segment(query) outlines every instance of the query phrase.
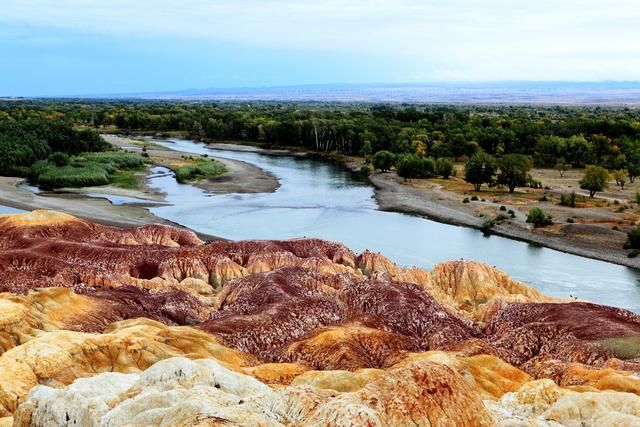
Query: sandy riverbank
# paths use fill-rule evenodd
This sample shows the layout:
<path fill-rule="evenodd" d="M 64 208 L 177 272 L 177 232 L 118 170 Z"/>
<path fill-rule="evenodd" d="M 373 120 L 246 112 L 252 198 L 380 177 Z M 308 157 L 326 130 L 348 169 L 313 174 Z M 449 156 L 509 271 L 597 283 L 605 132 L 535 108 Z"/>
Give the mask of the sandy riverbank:
<path fill-rule="evenodd" d="M 381 210 L 400 212 L 424 216 L 433 220 L 450 224 L 478 228 L 488 219 L 495 217 L 497 209 L 504 204 L 485 200 L 465 204 L 461 203 L 460 195 L 437 187 L 426 189 L 417 188 L 406 183 L 394 173 L 375 173 L 370 176 L 371 183 L 376 187 L 375 196 Z M 533 229 L 526 221 L 526 212 L 515 206 L 506 205 L 509 209 L 514 208 L 515 217 L 494 226 L 491 230 L 492 234 L 523 241 L 550 248 L 564 252 L 639 269 L 640 259 L 627 257 L 627 252 L 621 247 L 624 240 L 622 233 L 600 227 L 581 224 L 560 224 L 540 229 Z M 479 192 L 479 198 L 484 195 Z"/>
<path fill-rule="evenodd" d="M 139 189 L 125 189 L 112 186 L 87 187 L 76 189 L 61 189 L 55 192 L 34 193 L 18 186 L 25 179 L 14 177 L 0 177 L 0 205 L 25 210 L 45 209 L 65 212 L 78 217 L 107 225 L 121 227 L 132 227 L 155 223 L 181 226 L 156 216 L 149 212 L 148 208 L 164 202 L 164 194 L 148 186 L 146 180 L 146 172 L 141 172 L 134 175 L 138 182 Z M 277 179 L 272 175 L 253 165 L 239 161 L 224 159 L 217 159 L 225 164 L 228 172 L 217 178 L 202 181 L 192 184 L 214 194 L 273 192 L 280 186 Z M 191 154 L 168 149 L 159 145 L 113 135 L 102 135 L 107 141 L 131 152 L 142 152 L 142 148 L 146 145 L 150 160 L 154 164 L 170 167 Z M 105 198 L 92 196 L 100 194 L 140 199 L 140 203 L 131 203 L 115 205 Z M 198 233 L 202 239 L 214 239 L 214 236 Z"/>
<path fill-rule="evenodd" d="M 493 234 L 585 257 L 640 269 L 640 258 L 629 258 L 623 247 L 626 236 L 625 230 L 618 230 L 612 225 L 623 219 L 630 221 L 627 214 L 616 213 L 605 207 L 595 207 L 577 210 L 559 206 L 555 202 L 535 203 L 560 221 L 578 214 L 580 223 L 559 223 L 537 230 L 525 222 L 530 203 L 523 204 L 522 195 L 502 194 L 496 197 L 492 192 L 481 192 L 477 194 L 482 200 L 466 204 L 462 202 L 464 195 L 446 189 L 435 180 L 427 180 L 428 184 L 408 185 L 394 173 L 373 173 L 369 178 L 375 189 L 375 196 L 380 210 L 398 212 L 422 216 L 443 223 L 480 229 L 485 221 L 503 212 L 499 210 L 500 206 L 514 211 L 514 217 L 495 225 L 491 230 Z M 581 194 L 576 183 L 579 178 L 579 171 L 567 171 L 566 179 L 558 180 L 553 177 L 553 171 L 542 171 L 538 178 L 552 185 L 555 191 L 533 190 L 529 197 L 535 200 L 542 195 L 558 196 L 574 190 Z M 242 144 L 224 143 L 212 143 L 209 147 L 230 150 L 260 153 L 270 155 L 288 155 L 305 156 L 309 153 L 269 149 Z M 609 192 L 601 193 L 597 203 L 618 200 L 624 201 L 636 193 L 629 187 L 623 192 L 612 188 Z M 363 163 L 362 158 L 344 158 L 345 167 L 358 171 Z"/>
<path fill-rule="evenodd" d="M 227 169 L 226 173 L 218 177 L 198 181 L 191 184 L 213 194 L 246 193 L 260 193 L 273 192 L 279 188 L 279 182 L 273 175 L 251 164 L 240 161 L 222 158 L 210 157 L 222 162 Z M 140 153 L 146 147 L 147 153 L 154 164 L 167 167 L 173 169 L 188 161 L 184 157 L 198 157 L 192 154 L 169 149 L 150 140 L 146 141 L 139 139 L 128 138 L 116 135 L 102 135 L 102 137 L 110 143 L 134 153 Z M 238 150 L 240 146 L 220 144 L 220 147 L 210 146 L 212 148 Z"/>
<path fill-rule="evenodd" d="M 147 206 L 143 204 L 125 205 L 115 205 L 103 198 L 95 198 L 79 193 L 48 193 L 36 194 L 17 186 L 25 180 L 15 177 L 0 177 L 0 204 L 11 207 L 24 210 L 45 209 L 63 212 L 85 219 L 108 225 L 123 227 L 131 227 L 154 223 L 170 223 L 151 214 L 146 208 L 154 204 L 151 200 Z M 104 190 L 100 187 L 93 187 L 97 189 Z M 105 189 L 105 194 L 110 190 Z"/>

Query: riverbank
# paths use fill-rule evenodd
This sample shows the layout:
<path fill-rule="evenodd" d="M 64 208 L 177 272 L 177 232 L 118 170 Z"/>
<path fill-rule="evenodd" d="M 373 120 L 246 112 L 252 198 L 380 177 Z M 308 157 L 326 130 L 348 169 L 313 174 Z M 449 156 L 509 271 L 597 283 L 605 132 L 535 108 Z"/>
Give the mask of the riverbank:
<path fill-rule="evenodd" d="M 423 216 L 433 220 L 449 224 L 482 229 L 485 222 L 496 218 L 500 213 L 506 214 L 507 210 L 513 211 L 514 216 L 498 222 L 488 231 L 493 234 L 534 244 L 572 254 L 613 263 L 633 268 L 640 269 L 640 258 L 629 258 L 623 244 L 626 237 L 624 233 L 593 224 L 565 223 L 537 229 L 526 223 L 526 217 L 529 206 L 512 204 L 500 199 L 493 200 L 490 194 L 481 192 L 477 193 L 478 200 L 462 203 L 460 194 L 446 190 L 436 184 L 423 188 L 416 187 L 421 183 L 406 183 L 394 173 L 372 173 L 370 180 L 376 189 L 375 197 L 381 210 L 407 213 Z M 504 210 L 500 210 L 500 206 L 505 206 Z"/>
<path fill-rule="evenodd" d="M 174 224 L 157 217 L 148 211 L 147 207 L 158 204 L 150 199 L 148 204 L 141 203 L 122 205 L 115 205 L 106 199 L 98 197 L 92 197 L 82 192 L 58 193 L 50 193 L 46 192 L 37 194 L 18 186 L 25 180 L 17 177 L 0 177 L 0 204 L 18 209 L 27 210 L 44 209 L 64 212 L 84 219 L 91 220 L 106 225 L 121 227 L 134 227 L 153 223 Z M 98 189 L 106 195 L 110 191 L 117 192 L 115 188 L 105 189 L 98 187 L 93 187 L 94 191 Z M 128 191 L 128 196 L 139 197 L 139 192 Z"/>
<path fill-rule="evenodd" d="M 614 224 L 624 224 L 629 229 L 636 221 L 628 213 L 612 217 L 612 209 L 602 206 L 612 204 L 617 194 L 605 194 L 593 203 L 600 204 L 584 209 L 573 209 L 559 206 L 554 202 L 539 202 L 538 197 L 548 194 L 552 198 L 553 191 L 527 189 L 512 195 L 502 191 L 484 190 L 478 193 L 468 192 L 462 179 L 439 180 L 435 179 L 406 182 L 393 173 L 373 173 L 369 178 L 375 189 L 374 194 L 380 210 L 422 216 L 441 223 L 487 230 L 486 223 L 503 215 L 503 219 L 496 221 L 489 233 L 585 257 L 604 261 L 633 268 L 640 269 L 640 258 L 629 258 L 623 247 L 627 232 Z M 273 192 L 279 187 L 278 180 L 271 174 L 251 164 L 242 161 L 219 158 L 229 170 L 223 176 L 191 184 L 213 194 Z M 102 135 L 111 143 L 131 152 L 146 152 L 153 163 L 173 169 L 195 155 L 173 150 L 154 142 L 153 138 L 129 138 L 116 135 Z M 274 149 L 226 142 L 205 144 L 209 148 L 274 156 L 323 157 L 312 153 Z M 559 222 L 549 227 L 535 229 L 525 222 L 527 213 L 532 205 L 541 206 L 557 220 L 571 217 L 576 218 L 575 223 Z M 137 221 L 166 222 L 148 212 L 145 206 L 128 205 L 111 208 L 123 212 L 111 221 L 112 225 L 126 225 L 127 210 L 137 208 L 144 213 L 132 212 L 137 217 Z M 361 158 L 340 156 L 340 162 L 351 170 L 358 171 L 364 162 Z M 144 185 L 141 194 L 127 194 L 133 197 L 146 198 L 153 202 L 163 201 L 162 195 L 156 194 Z M 29 210 L 30 205 L 4 203 L 8 206 Z M 76 190 L 86 195 L 96 191 L 92 189 Z M 80 209 L 70 213 L 83 217 L 87 217 Z M 557 186 L 556 190 L 566 192 L 567 188 Z M 330 156 L 329 160 L 336 161 L 338 157 Z M 100 186 L 100 193 L 109 189 Z M 464 198 L 471 200 L 467 203 L 462 203 Z M 476 195 L 479 200 L 473 200 L 472 195 Z M 545 177 L 545 184 L 552 178 Z"/>
<path fill-rule="evenodd" d="M 471 192 L 460 177 L 449 180 L 416 180 L 406 183 L 394 173 L 372 173 L 369 178 L 375 189 L 375 197 L 380 210 L 422 216 L 438 222 L 484 230 L 492 234 L 584 257 L 608 262 L 640 270 L 640 258 L 630 258 L 623 246 L 626 239 L 626 230 L 634 226 L 639 217 L 626 209 L 619 212 L 619 206 L 624 206 L 633 192 L 628 187 L 624 192 L 613 189 L 586 203 L 588 207 L 574 208 L 559 206 L 556 199 L 578 188 L 579 171 L 568 171 L 561 181 L 550 175 L 548 170 L 535 171 L 538 178 L 551 185 L 551 189 L 528 189 L 512 194 L 501 191 L 491 191 Z M 294 152 L 278 149 L 268 149 L 241 144 L 213 143 L 206 146 L 213 148 L 270 155 L 319 156 L 315 153 Z M 536 229 L 526 222 L 528 209 L 535 204 L 554 216 L 556 223 L 552 226 Z M 342 163 L 349 169 L 357 172 L 364 163 L 363 159 L 355 157 L 342 157 Z M 497 221 L 488 231 L 484 226 L 487 221 L 494 220 L 502 214 L 507 218 Z M 572 218 L 572 222 L 566 222 L 565 218 Z M 465 198 L 469 199 L 469 203 L 462 203 Z M 474 194 L 479 200 L 471 200 Z"/>
<path fill-rule="evenodd" d="M 197 181 L 190 184 L 213 194 L 246 193 L 265 193 L 277 191 L 280 184 L 275 176 L 251 164 L 235 160 L 213 157 L 225 165 L 227 172 L 217 177 Z M 101 136 L 108 142 L 130 152 L 137 153 L 146 152 L 150 160 L 154 165 L 166 167 L 173 170 L 187 163 L 194 158 L 193 154 L 170 149 L 155 143 L 153 139 L 137 139 L 114 135 L 106 134 Z"/>
<path fill-rule="evenodd" d="M 60 189 L 54 192 L 34 192 L 22 187 L 25 179 L 16 177 L 0 177 L 0 205 L 22 210 L 44 209 L 65 212 L 78 217 L 106 225 L 126 228 L 152 224 L 164 224 L 185 228 L 179 224 L 161 218 L 149 212 L 149 208 L 160 206 L 165 202 L 165 194 L 148 185 L 146 170 L 134 174 L 138 188 L 122 188 L 111 185 L 95 187 L 71 188 Z M 214 194 L 274 192 L 279 186 L 277 179 L 272 175 L 253 165 L 240 161 L 225 159 L 217 159 L 225 164 L 227 172 L 221 176 L 192 183 L 192 185 Z M 168 149 L 151 141 L 140 140 L 112 135 L 102 135 L 107 141 L 132 153 L 146 152 L 151 164 L 173 168 L 188 160 L 192 154 Z M 196 233 L 205 241 L 219 238 L 203 233 Z M 113 203 L 109 199 L 124 199 L 124 203 Z"/>

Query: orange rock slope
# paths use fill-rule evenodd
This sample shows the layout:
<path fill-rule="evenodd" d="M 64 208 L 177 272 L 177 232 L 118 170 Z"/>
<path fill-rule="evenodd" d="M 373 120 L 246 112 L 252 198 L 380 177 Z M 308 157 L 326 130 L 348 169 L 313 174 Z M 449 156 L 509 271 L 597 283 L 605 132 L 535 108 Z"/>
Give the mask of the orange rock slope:
<path fill-rule="evenodd" d="M 55 212 L 39 211 L 0 217 L 0 425 L 353 425 L 489 426 L 494 425 L 640 425 L 640 317 L 629 311 L 582 302 L 554 300 L 486 265 L 457 261 L 438 265 L 431 271 L 399 267 L 383 256 L 369 251 L 358 255 L 339 243 L 310 239 L 286 241 L 202 242 L 191 232 L 160 225 L 125 230 L 97 225 Z"/>

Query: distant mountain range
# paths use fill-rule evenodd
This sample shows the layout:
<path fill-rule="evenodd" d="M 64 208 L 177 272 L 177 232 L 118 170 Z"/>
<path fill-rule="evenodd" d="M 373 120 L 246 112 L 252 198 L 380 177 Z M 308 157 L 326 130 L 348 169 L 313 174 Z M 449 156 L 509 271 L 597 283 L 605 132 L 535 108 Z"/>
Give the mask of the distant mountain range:
<path fill-rule="evenodd" d="M 640 106 L 640 82 L 519 82 L 392 84 L 350 84 L 308 85 L 250 88 L 224 88 L 194 89 L 172 92 L 145 93 L 91 96 L 91 98 L 191 100 L 247 101 L 348 102 L 434 103 L 471 104 L 550 104 L 573 105 L 621 105 Z"/>

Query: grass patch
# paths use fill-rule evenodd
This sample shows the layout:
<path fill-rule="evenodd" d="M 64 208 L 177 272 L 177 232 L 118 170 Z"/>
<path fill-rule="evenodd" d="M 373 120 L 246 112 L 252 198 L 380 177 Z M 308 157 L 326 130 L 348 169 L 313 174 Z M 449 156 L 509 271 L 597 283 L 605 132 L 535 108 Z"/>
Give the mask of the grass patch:
<path fill-rule="evenodd" d="M 636 335 L 632 335 L 630 336 L 605 338 L 599 342 L 616 357 L 623 360 L 633 359 L 640 357 L 640 336 Z"/>
<path fill-rule="evenodd" d="M 109 176 L 109 183 L 114 186 L 121 188 L 128 189 L 139 189 L 138 181 L 132 173 L 131 171 L 119 171 L 114 173 Z"/>
<path fill-rule="evenodd" d="M 36 162 L 32 167 L 29 175 L 32 182 L 41 188 L 49 190 L 57 188 L 68 187 L 74 188 L 112 184 L 125 188 L 137 188 L 137 183 L 131 172 L 142 169 L 144 165 L 144 160 L 141 156 L 119 152 L 96 152 L 94 153 L 85 153 L 69 158 L 68 163 L 63 165 L 46 160 Z"/>
<path fill-rule="evenodd" d="M 193 164 L 179 167 L 175 170 L 176 180 L 180 183 L 186 183 L 192 181 L 216 177 L 228 171 L 222 162 L 215 160 L 200 160 Z"/>

